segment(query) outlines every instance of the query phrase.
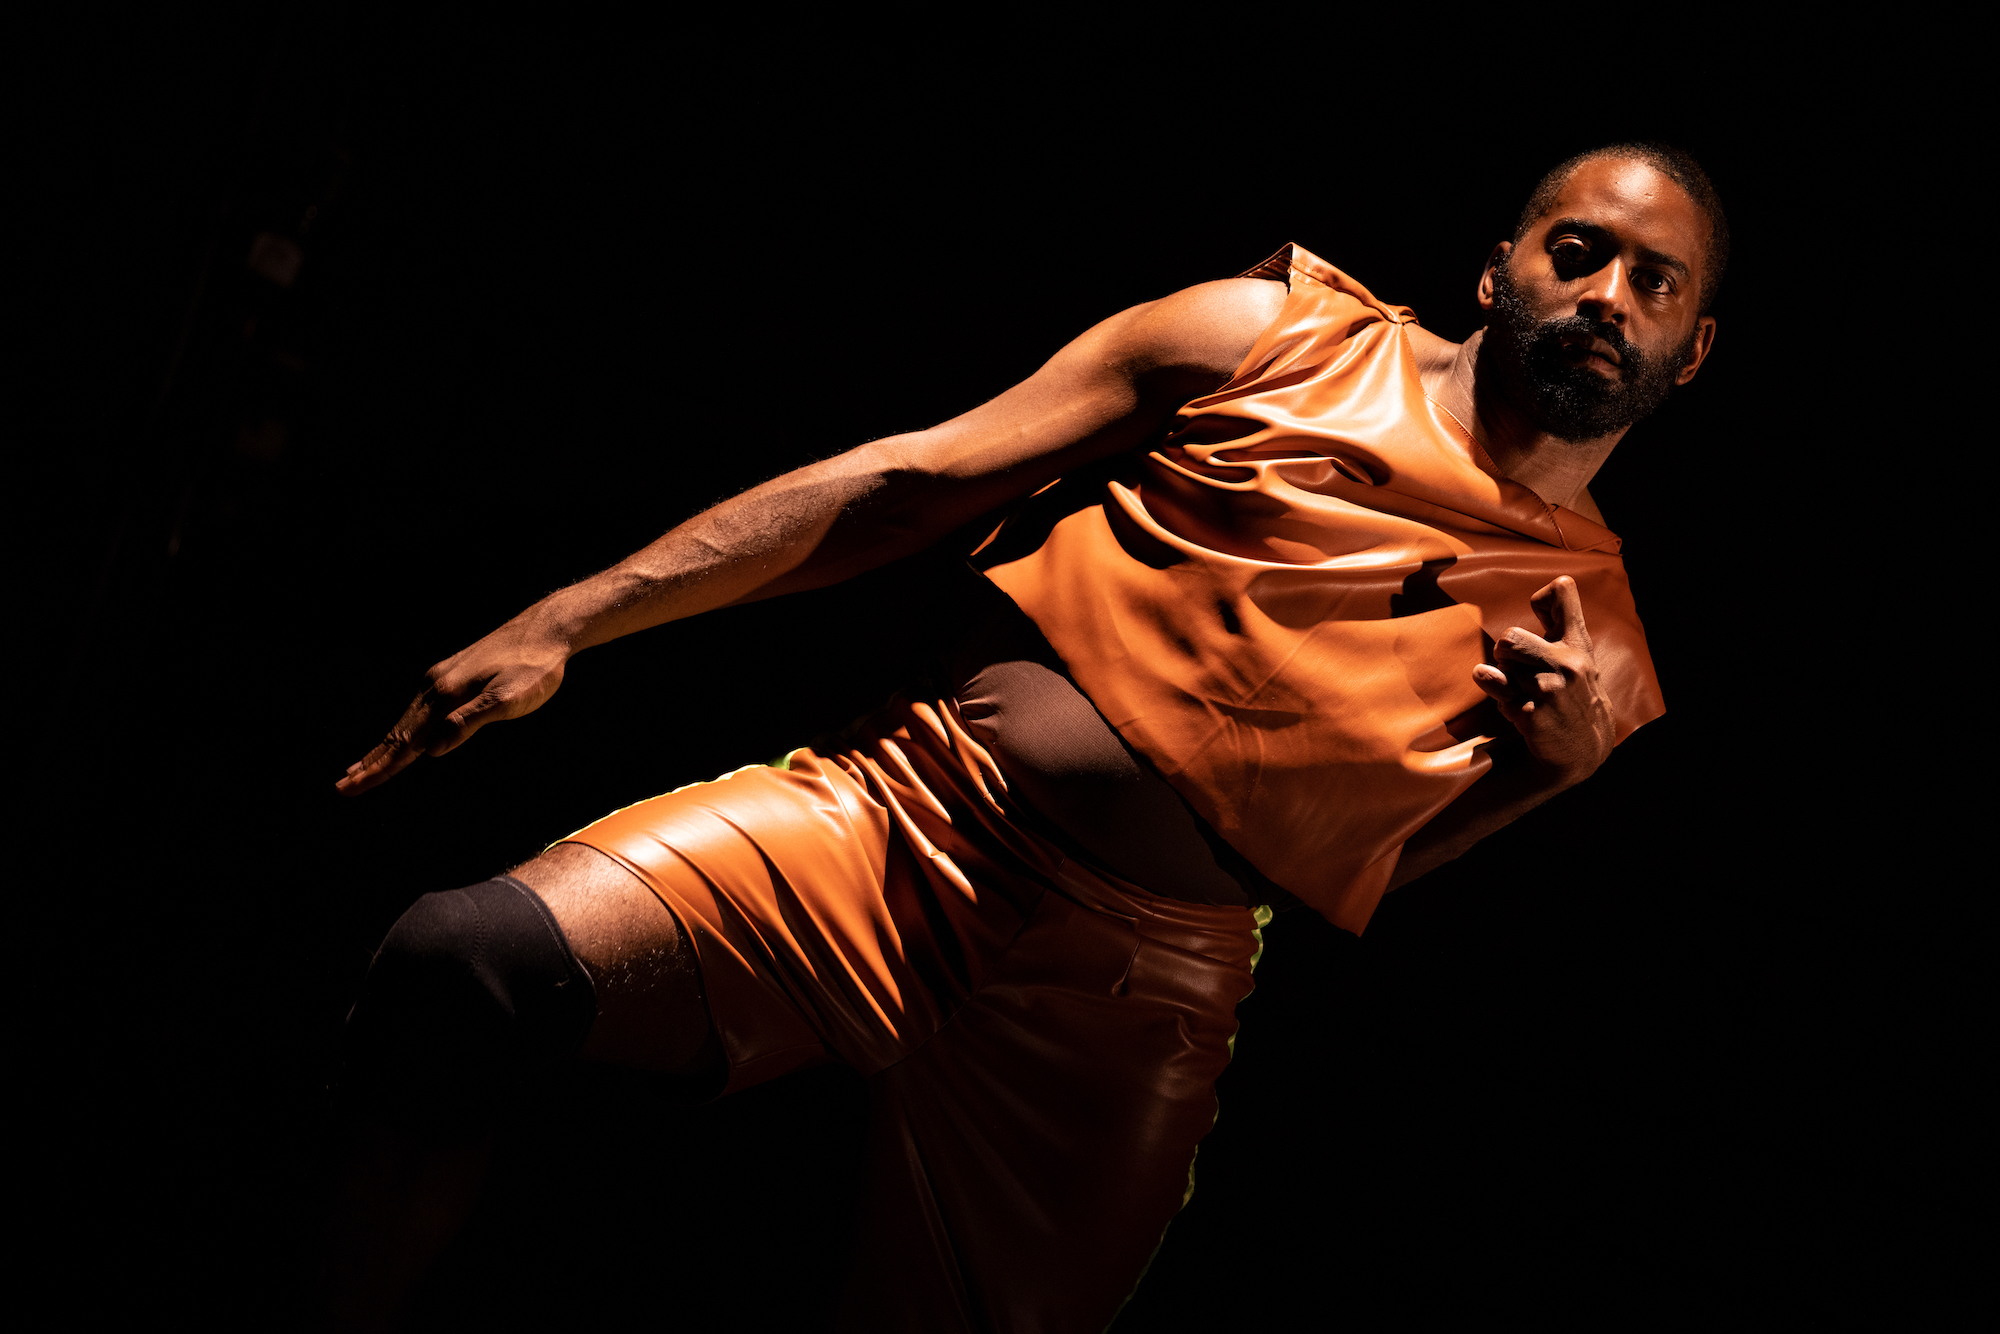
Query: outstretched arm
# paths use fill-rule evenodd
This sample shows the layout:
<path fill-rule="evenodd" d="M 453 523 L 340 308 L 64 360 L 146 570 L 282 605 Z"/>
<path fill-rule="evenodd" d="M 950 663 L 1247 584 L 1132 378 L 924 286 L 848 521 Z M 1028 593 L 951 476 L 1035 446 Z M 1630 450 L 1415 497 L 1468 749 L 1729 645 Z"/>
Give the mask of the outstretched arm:
<path fill-rule="evenodd" d="M 1575 582 L 1564 575 L 1536 592 L 1530 602 L 1544 628 L 1541 636 L 1520 628 L 1511 629 L 1495 643 L 1495 663 L 1474 667 L 1474 677 L 1525 743 L 1496 757 L 1494 767 L 1406 843 L 1390 886 L 1394 889 L 1463 854 L 1476 843 L 1560 792 L 1590 776 L 1610 754 L 1616 738 L 1615 720 L 1605 697 Z"/>
<path fill-rule="evenodd" d="M 685 522 L 617 565 L 540 601 L 477 643 L 428 670 L 427 684 L 386 737 L 336 784 L 350 795 L 377 786 L 422 755 L 442 755 L 487 723 L 531 713 L 555 693 L 571 655 L 617 637 L 714 608 L 827 585 L 915 552 L 979 516 L 1035 491 L 1070 469 L 1142 444 L 1181 404 L 1221 385 L 1283 305 L 1283 283 L 1228 279 L 1195 287 L 1115 315 L 1068 344 L 1029 379 L 966 414 L 924 431 L 888 437 L 768 481 Z"/>

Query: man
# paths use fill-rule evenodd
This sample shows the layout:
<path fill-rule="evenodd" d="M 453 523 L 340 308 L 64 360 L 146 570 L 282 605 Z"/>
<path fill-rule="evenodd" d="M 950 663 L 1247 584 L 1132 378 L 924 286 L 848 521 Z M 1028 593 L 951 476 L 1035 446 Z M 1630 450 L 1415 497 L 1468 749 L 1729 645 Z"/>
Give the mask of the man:
<path fill-rule="evenodd" d="M 1662 706 L 1616 550 L 1586 486 L 1629 427 L 1696 374 L 1712 345 L 1727 223 L 1701 168 L 1671 148 L 1620 144 L 1564 162 L 1545 178 L 1479 280 L 1488 327 L 1461 346 L 1443 341 L 1327 263 L 1292 246 L 1241 278 L 1204 284 L 1111 317 L 996 400 L 930 430 L 879 440 L 758 487 L 683 524 L 623 563 L 548 598 L 429 673 L 429 686 L 339 788 L 356 794 L 548 699 L 573 653 L 673 618 L 833 582 L 984 524 L 963 597 L 944 615 L 932 675 L 839 739 L 620 810 L 492 882 L 419 900 L 386 939 L 350 1022 L 355 1086 L 384 1128 L 358 1163 L 332 1271 L 339 1320 L 384 1320 L 462 1215 L 478 1177 L 483 1116 L 525 1073 L 575 1054 L 664 1072 L 712 1094 L 838 1058 L 871 1078 L 868 1184 L 843 1318 L 865 1329 L 1097 1329 L 1112 1319 L 1181 1203 L 1272 902 L 1298 900 L 1358 932 L 1380 898 L 1586 776 Z"/>

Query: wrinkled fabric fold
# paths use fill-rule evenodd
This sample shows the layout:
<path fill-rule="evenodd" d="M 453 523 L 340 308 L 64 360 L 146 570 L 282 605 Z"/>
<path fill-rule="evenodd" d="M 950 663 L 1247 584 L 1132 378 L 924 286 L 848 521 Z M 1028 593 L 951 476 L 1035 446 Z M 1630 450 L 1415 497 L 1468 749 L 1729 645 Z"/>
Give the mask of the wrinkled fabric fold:
<path fill-rule="evenodd" d="M 1091 702 L 1256 869 L 1345 929 L 1362 931 L 1389 882 L 1404 842 L 1481 776 L 1491 764 L 1482 745 L 1506 728 L 1471 677 L 1509 627 L 1541 629 L 1528 598 L 1559 574 L 1575 578 L 1622 740 L 1664 709 L 1613 532 L 1502 477 L 1458 421 L 1426 398 L 1407 332 L 1411 312 L 1381 302 L 1340 270 L 1293 245 L 1243 276 L 1284 278 L 1290 295 L 1227 385 L 1184 406 L 1158 447 L 1106 476 L 1070 477 L 1039 494 L 975 555 L 975 563 L 1033 619 Z"/>
<path fill-rule="evenodd" d="M 1226 1064 L 1267 913 L 1163 898 L 1072 858 L 1021 822 L 1000 770 L 946 700 L 895 700 L 835 755 L 806 750 L 628 807 L 570 836 L 627 865 L 674 911 L 694 946 L 733 1090 L 834 1058 L 870 1076 L 869 1160 L 842 1327 L 862 1331 L 1099 1331 L 1115 1316 L 1188 1194 L 1195 1149 L 1216 1120 L 1215 1081 Z"/>

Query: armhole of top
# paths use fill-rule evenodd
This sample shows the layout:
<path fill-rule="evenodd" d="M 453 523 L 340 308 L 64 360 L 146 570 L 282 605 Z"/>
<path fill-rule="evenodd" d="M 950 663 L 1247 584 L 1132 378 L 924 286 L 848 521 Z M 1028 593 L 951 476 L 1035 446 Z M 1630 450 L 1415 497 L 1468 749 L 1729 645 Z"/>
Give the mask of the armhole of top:
<path fill-rule="evenodd" d="M 1292 279 L 1299 271 L 1293 262 L 1297 247 L 1295 243 L 1287 243 L 1267 259 L 1234 277 L 1238 279 L 1255 279 L 1283 281 L 1288 293 L 1279 311 L 1258 335 L 1228 380 L 1211 393 L 1222 394 L 1255 380 L 1273 357 L 1266 345 L 1272 330 L 1284 322 L 1298 290 Z"/>
<path fill-rule="evenodd" d="M 1293 257 L 1297 247 L 1294 243 L 1287 243 L 1272 255 L 1257 265 L 1235 276 L 1239 278 L 1251 278 L 1284 281 L 1289 292 L 1292 286 L 1291 278 L 1294 272 Z"/>

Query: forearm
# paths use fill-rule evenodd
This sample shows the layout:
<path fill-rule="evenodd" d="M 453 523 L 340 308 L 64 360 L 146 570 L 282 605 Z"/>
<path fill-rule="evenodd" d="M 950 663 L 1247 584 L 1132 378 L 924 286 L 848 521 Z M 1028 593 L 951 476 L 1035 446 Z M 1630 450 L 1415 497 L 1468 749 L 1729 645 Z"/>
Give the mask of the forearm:
<path fill-rule="evenodd" d="M 1027 380 L 967 413 L 929 429 L 879 440 L 770 481 L 689 520 L 620 564 L 547 599 L 522 616 L 534 633 L 572 653 L 635 631 L 734 603 L 831 584 L 916 551 L 1079 466 L 1140 445 L 1178 406 L 1224 382 L 1284 301 L 1284 286 L 1256 279 L 1209 284 L 1120 313 L 1079 336 Z"/>
<path fill-rule="evenodd" d="M 611 568 L 546 598 L 522 616 L 573 653 L 627 634 L 731 604 L 833 583 L 922 548 L 978 512 L 982 488 L 952 487 L 904 463 L 893 439 L 864 447 L 776 478 L 699 514 Z"/>
<path fill-rule="evenodd" d="M 1469 851 L 1473 845 L 1587 776 L 1566 773 L 1539 762 L 1517 747 L 1508 747 L 1495 757 L 1494 767 L 1421 829 L 1405 845 L 1390 886 L 1393 891 Z"/>
<path fill-rule="evenodd" d="M 929 429 L 880 440 L 767 482 L 684 523 L 618 565 L 550 597 L 518 617 L 513 627 L 551 650 L 570 654 L 629 633 L 734 603 L 831 584 L 915 551 L 1083 464 L 1138 446 L 1181 404 L 1224 382 L 1284 300 L 1282 284 L 1247 280 L 1210 284 L 1120 313 L 1076 338 L 1031 377 L 970 412 Z"/>

